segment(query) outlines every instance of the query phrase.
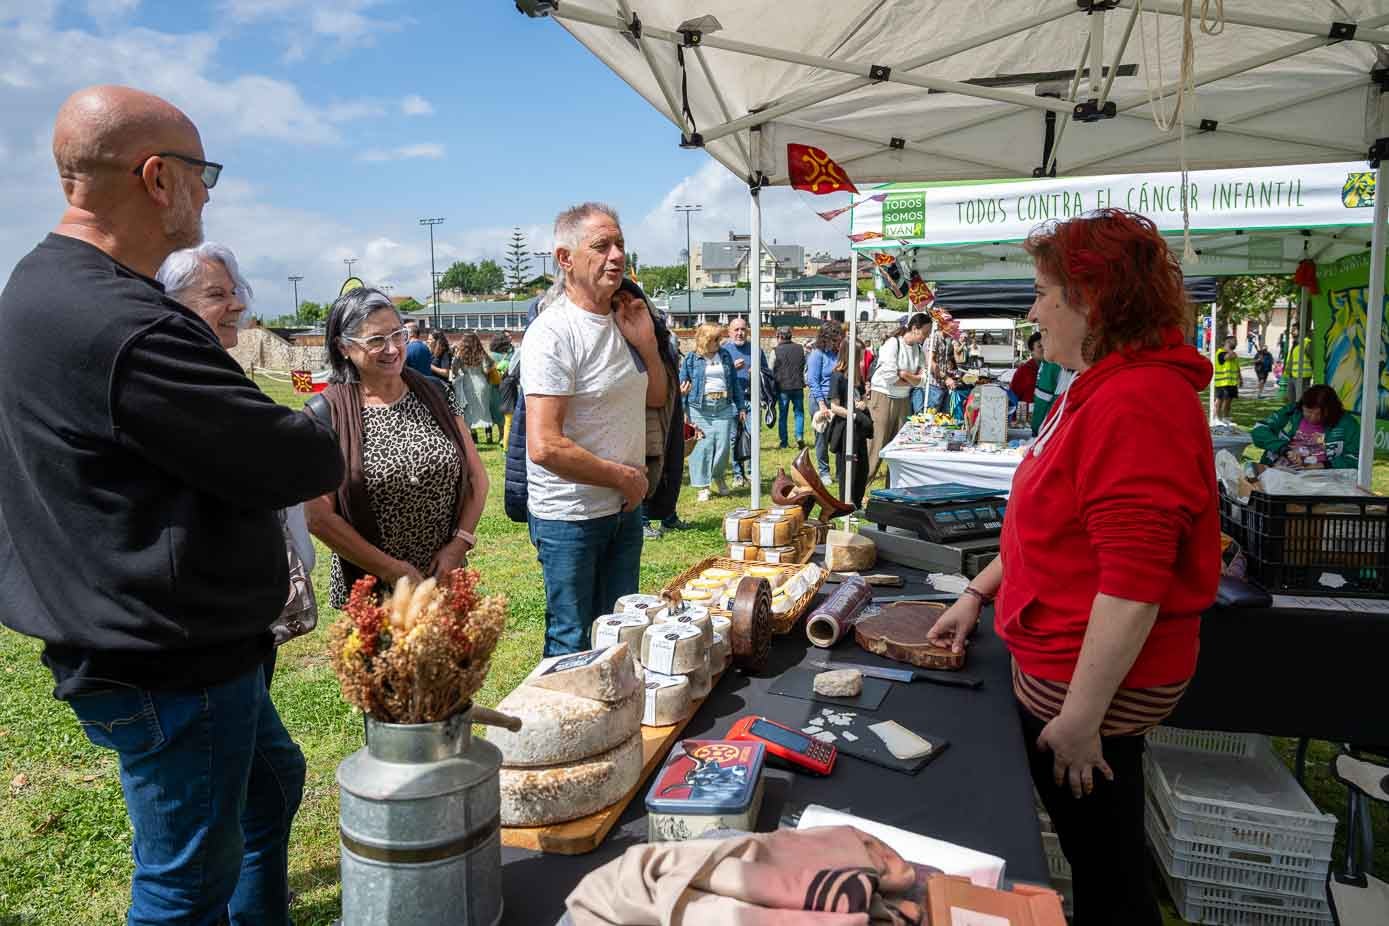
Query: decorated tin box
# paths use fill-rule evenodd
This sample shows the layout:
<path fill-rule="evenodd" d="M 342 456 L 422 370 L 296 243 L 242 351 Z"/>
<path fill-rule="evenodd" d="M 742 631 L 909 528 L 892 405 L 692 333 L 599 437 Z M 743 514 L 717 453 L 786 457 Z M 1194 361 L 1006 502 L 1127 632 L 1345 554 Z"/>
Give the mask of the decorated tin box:
<path fill-rule="evenodd" d="M 753 832 L 763 795 L 764 745 L 757 742 L 688 739 L 677 742 L 646 796 L 650 842 L 677 841 L 697 838 L 717 828 Z"/>

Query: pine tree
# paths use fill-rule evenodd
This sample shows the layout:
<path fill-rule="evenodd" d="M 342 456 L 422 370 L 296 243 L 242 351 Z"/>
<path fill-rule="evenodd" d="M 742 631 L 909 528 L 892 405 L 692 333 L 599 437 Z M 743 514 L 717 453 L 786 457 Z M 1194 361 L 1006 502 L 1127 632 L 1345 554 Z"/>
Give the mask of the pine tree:
<path fill-rule="evenodd" d="M 525 235 L 520 231 L 519 227 L 514 227 L 505 259 L 507 282 L 512 291 L 518 291 L 524 287 L 530 262 L 529 251 Z"/>

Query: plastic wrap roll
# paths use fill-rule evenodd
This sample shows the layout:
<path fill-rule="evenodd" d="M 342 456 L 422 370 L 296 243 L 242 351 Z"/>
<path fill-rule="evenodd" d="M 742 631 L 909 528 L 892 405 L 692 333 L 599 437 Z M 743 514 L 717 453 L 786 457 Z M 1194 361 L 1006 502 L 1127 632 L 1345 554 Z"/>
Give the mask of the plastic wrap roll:
<path fill-rule="evenodd" d="M 851 576 L 841 583 L 836 591 L 812 613 L 807 621 L 807 635 L 811 643 L 819 647 L 826 648 L 833 646 L 860 620 L 864 608 L 872 598 L 872 589 L 861 577 Z"/>

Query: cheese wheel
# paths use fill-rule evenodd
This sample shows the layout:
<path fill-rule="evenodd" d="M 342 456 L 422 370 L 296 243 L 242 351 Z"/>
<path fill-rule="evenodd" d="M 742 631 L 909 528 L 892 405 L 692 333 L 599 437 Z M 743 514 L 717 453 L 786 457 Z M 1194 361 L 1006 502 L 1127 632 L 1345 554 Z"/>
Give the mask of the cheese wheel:
<path fill-rule="evenodd" d="M 786 578 L 786 572 L 782 569 L 772 565 L 750 566 L 745 573 L 749 576 L 766 580 L 773 591 L 779 588 L 784 582 Z"/>
<path fill-rule="evenodd" d="M 614 645 L 573 654 L 545 658 L 522 683 L 606 702 L 618 701 L 637 693 L 639 686 L 628 644 L 620 642 Z"/>
<path fill-rule="evenodd" d="M 640 782 L 642 767 L 642 738 L 639 731 L 610 750 L 576 763 L 549 767 L 520 769 L 503 767 L 500 771 L 500 823 L 504 826 L 540 826 L 584 817 L 617 803 Z"/>
<path fill-rule="evenodd" d="M 768 509 L 768 515 L 776 515 L 791 521 L 795 526 L 796 533 L 805 525 L 805 516 L 804 511 L 799 505 L 784 505 L 782 506 L 774 506 Z"/>
<path fill-rule="evenodd" d="M 701 578 L 716 580 L 725 585 L 731 581 L 737 578 L 739 574 L 733 570 L 720 567 L 711 567 L 704 570 L 701 574 Z"/>
<path fill-rule="evenodd" d="M 644 674 L 644 708 L 641 720 L 643 726 L 666 726 L 681 722 L 691 714 L 693 699 L 692 688 L 689 678 L 683 675 L 667 675 L 646 670 Z"/>
<path fill-rule="evenodd" d="M 717 578 L 702 576 L 691 579 L 686 586 L 687 588 L 704 589 L 716 592 L 724 588 L 727 584 L 727 580 L 722 578 Z"/>
<path fill-rule="evenodd" d="M 615 612 L 620 613 L 645 613 L 663 606 L 664 602 L 659 596 L 643 594 L 632 594 L 620 597 L 615 604 Z"/>
<path fill-rule="evenodd" d="M 754 544 L 743 542 L 730 542 L 727 546 L 727 559 L 743 562 L 753 562 L 758 561 L 759 548 Z"/>
<path fill-rule="evenodd" d="M 783 591 L 776 591 L 771 598 L 771 609 L 773 614 L 784 614 L 790 611 L 795 602 Z"/>
<path fill-rule="evenodd" d="M 609 703 L 523 683 L 497 704 L 497 710 L 522 719 L 522 730 L 515 732 L 497 726 L 488 728 L 488 739 L 501 750 L 505 767 L 527 767 L 557 765 L 586 759 L 612 749 L 632 735 L 640 724 L 642 699 L 640 691 L 622 700 Z"/>
<path fill-rule="evenodd" d="M 706 650 L 704 659 L 701 665 L 686 675 L 691 686 L 692 697 L 696 700 L 701 700 L 709 695 L 712 687 L 711 669 L 708 650 Z"/>
<path fill-rule="evenodd" d="M 699 629 L 704 639 L 706 646 L 712 643 L 713 633 L 713 626 L 711 617 L 708 609 L 701 607 L 690 607 L 677 611 L 669 611 L 664 613 L 657 619 L 656 624 L 668 626 L 673 624 L 694 626 Z"/>
<path fill-rule="evenodd" d="M 754 525 L 753 541 L 763 547 L 783 546 L 789 544 L 795 537 L 799 527 L 789 519 L 774 515 L 765 515 L 757 520 Z"/>
<path fill-rule="evenodd" d="M 683 675 L 702 665 L 708 647 L 701 629 L 696 625 L 664 623 L 650 626 L 643 637 L 640 661 L 646 669 L 669 675 Z"/>
<path fill-rule="evenodd" d="M 591 628 L 591 645 L 595 648 L 614 645 L 620 642 L 627 643 L 633 654 L 640 649 L 642 635 L 652 622 L 646 615 L 639 613 L 622 613 L 602 616 L 596 619 Z"/>
<path fill-rule="evenodd" d="M 766 563 L 775 564 L 794 564 L 798 558 L 798 552 L 795 546 L 772 546 L 759 548 L 760 559 Z"/>
<path fill-rule="evenodd" d="M 693 605 L 698 605 L 706 608 L 712 605 L 715 601 L 716 595 L 708 589 L 694 588 L 687 586 L 681 592 L 681 601 Z"/>
<path fill-rule="evenodd" d="M 755 521 L 766 512 L 762 509 L 739 508 L 728 512 L 724 518 L 724 539 L 729 542 L 751 542 Z"/>
<path fill-rule="evenodd" d="M 712 674 L 717 675 L 726 670 L 730 656 L 730 651 L 728 639 L 724 634 L 716 631 L 713 640 L 710 650 L 710 668 Z"/>
<path fill-rule="evenodd" d="M 730 619 L 726 616 L 717 614 L 711 615 L 712 627 L 714 634 L 727 637 L 731 623 Z"/>

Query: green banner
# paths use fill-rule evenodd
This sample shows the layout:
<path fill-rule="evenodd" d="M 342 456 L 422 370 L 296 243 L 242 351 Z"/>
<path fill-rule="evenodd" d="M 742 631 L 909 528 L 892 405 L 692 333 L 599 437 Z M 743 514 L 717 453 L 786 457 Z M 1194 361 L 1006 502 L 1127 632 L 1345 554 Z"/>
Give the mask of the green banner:
<path fill-rule="evenodd" d="M 1368 251 L 1349 256 L 1317 270 L 1320 293 L 1311 297 L 1310 303 L 1317 371 L 1320 379 L 1334 388 L 1346 409 L 1364 417 L 1361 407 L 1364 378 L 1364 342 L 1366 327 L 1369 283 L 1370 255 Z M 1375 442 L 1377 452 L 1389 451 L 1389 388 L 1389 378 L 1384 370 L 1389 352 L 1389 295 L 1380 311 L 1386 312 L 1386 323 L 1382 329 Z"/>
<path fill-rule="evenodd" d="M 888 194 L 882 205 L 882 234 L 885 239 L 911 239 L 924 237 L 925 231 L 925 191 L 912 192 Z"/>

